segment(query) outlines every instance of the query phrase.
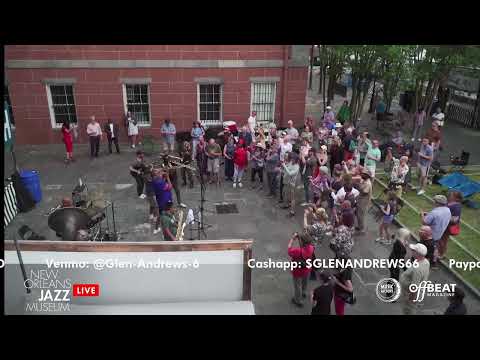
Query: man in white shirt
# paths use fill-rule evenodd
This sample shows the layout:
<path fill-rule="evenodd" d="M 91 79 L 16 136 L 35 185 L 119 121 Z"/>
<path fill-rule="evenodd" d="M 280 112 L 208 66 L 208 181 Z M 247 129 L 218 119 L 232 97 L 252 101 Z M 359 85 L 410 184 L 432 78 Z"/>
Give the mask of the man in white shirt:
<path fill-rule="evenodd" d="M 443 128 L 444 124 L 445 115 L 442 111 L 440 107 L 439 106 L 436 110 L 436 113 L 432 116 L 434 123 L 435 121 L 440 129 Z"/>
<path fill-rule="evenodd" d="M 290 120 L 288 122 L 288 128 L 285 130 L 290 138 L 292 142 L 296 142 L 299 136 L 299 133 L 297 129 L 293 127 L 293 122 L 294 121 Z"/>
<path fill-rule="evenodd" d="M 290 138 L 287 134 L 287 136 L 283 137 L 283 141 L 280 142 L 280 161 L 282 162 L 286 160 L 285 157 L 286 153 L 291 152 L 293 148 L 291 143 L 290 142 Z"/>
<path fill-rule="evenodd" d="M 250 117 L 248 119 L 248 126 L 253 137 L 255 133 L 256 123 L 256 111 L 252 111 L 252 113 Z"/>
<path fill-rule="evenodd" d="M 91 154 L 91 158 L 96 157 L 98 157 L 99 147 L 100 142 L 102 135 L 102 131 L 100 126 L 98 122 L 96 122 L 95 117 L 96 116 L 91 116 L 90 120 L 91 120 L 89 124 L 87 126 L 87 133 L 89 137 L 90 142 Z"/>

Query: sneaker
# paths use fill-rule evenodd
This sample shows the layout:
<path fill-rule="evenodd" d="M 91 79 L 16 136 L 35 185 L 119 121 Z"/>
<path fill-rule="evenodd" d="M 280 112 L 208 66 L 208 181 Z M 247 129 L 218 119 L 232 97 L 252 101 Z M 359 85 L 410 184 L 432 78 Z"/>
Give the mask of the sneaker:
<path fill-rule="evenodd" d="M 236 189 L 237 185 L 234 181 L 233 186 L 234 189 L 235 187 Z"/>
<path fill-rule="evenodd" d="M 418 140 L 419 142 L 423 140 L 421 139 L 420 137 Z"/>
<path fill-rule="evenodd" d="M 411 138 L 411 141 L 414 142 L 415 140 L 415 138 Z"/>
<path fill-rule="evenodd" d="M 304 202 L 299 205 L 302 207 L 307 206 L 310 204 L 306 202 Z"/>
<path fill-rule="evenodd" d="M 380 242 L 381 244 L 384 240 L 385 242 L 385 239 L 381 237 L 380 237 L 376 239 L 375 242 Z"/>
<path fill-rule="evenodd" d="M 384 240 L 380 242 L 384 245 L 391 245 L 392 243 L 392 241 L 390 240 Z"/>
<path fill-rule="evenodd" d="M 179 206 L 183 208 L 184 208 L 188 207 L 183 203 L 180 203 Z"/>
<path fill-rule="evenodd" d="M 243 186 L 241 182 L 239 183 L 238 184 L 239 188 L 242 188 Z"/>
<path fill-rule="evenodd" d="M 149 218 L 150 222 L 152 220 L 154 220 L 154 215 L 152 214 L 150 214 Z"/>
<path fill-rule="evenodd" d="M 155 235 L 159 233 L 160 231 L 161 233 L 161 229 L 154 229 L 153 234 Z"/>
<path fill-rule="evenodd" d="M 418 191 L 417 194 L 418 195 L 420 196 L 421 195 L 425 194 L 425 190 L 422 189 Z"/>
<path fill-rule="evenodd" d="M 142 194 L 138 197 L 141 199 L 145 199 L 146 197 L 146 195 L 144 194 Z"/>

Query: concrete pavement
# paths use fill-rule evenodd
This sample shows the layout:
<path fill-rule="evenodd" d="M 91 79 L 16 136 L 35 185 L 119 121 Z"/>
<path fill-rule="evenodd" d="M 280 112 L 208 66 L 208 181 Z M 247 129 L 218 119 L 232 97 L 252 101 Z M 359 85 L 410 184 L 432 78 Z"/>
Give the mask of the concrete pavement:
<path fill-rule="evenodd" d="M 100 158 L 89 160 L 87 146 L 78 146 L 74 149 L 78 161 L 68 166 L 63 163 L 63 145 L 31 146 L 17 149 L 18 164 L 23 169 L 34 169 L 40 172 L 43 195 L 43 201 L 33 210 L 28 213 L 18 215 L 5 231 L 6 238 L 10 240 L 21 225 L 27 224 L 40 234 L 55 240 L 55 233 L 48 228 L 45 212 L 58 204 L 62 197 L 70 195 L 79 176 L 84 176 L 91 190 L 102 190 L 108 200 L 115 200 L 117 225 L 120 231 L 129 231 L 123 240 L 146 241 L 153 239 L 146 224 L 148 212 L 146 202 L 136 196 L 134 182 L 127 169 L 135 156 L 134 151 L 123 145 L 121 154 L 106 155 L 106 144 L 103 143 Z M 248 189 L 249 181 L 245 178 L 243 189 L 234 189 L 229 181 L 220 187 L 208 185 L 205 221 L 213 225 L 207 232 L 208 239 L 236 238 L 254 238 L 253 257 L 258 260 L 288 260 L 287 243 L 292 232 L 301 230 L 303 211 L 298 205 L 296 218 L 287 218 L 285 210 L 278 208 L 276 199 L 266 199 L 264 191 Z M 257 314 L 308 314 L 311 308 L 298 309 L 289 302 L 294 291 L 289 271 L 254 269 L 252 280 L 253 300 Z M 377 282 L 388 275 L 388 270 L 376 270 L 364 269 L 355 271 L 353 282 L 358 300 L 354 306 L 347 305 L 346 314 L 367 314 L 376 315 L 401 313 L 400 303 L 386 304 L 377 299 L 375 288 Z M 392 248 L 374 242 L 378 226 L 369 214 L 367 221 L 368 231 L 366 235 L 355 239 L 353 254 L 354 258 L 386 258 Z M 442 313 L 448 305 L 446 297 L 426 298 L 425 304 L 421 309 L 420 314 Z M 198 208 L 200 197 L 199 187 L 197 183 L 193 189 L 182 188 L 183 201 L 190 208 Z M 239 209 L 239 214 L 215 214 L 215 202 L 234 202 Z M 430 278 L 434 282 L 455 283 L 454 277 L 442 269 L 432 271 Z M 480 314 L 480 302 L 467 292 L 466 303 L 470 314 Z M 316 249 L 317 258 L 331 258 L 332 254 L 327 244 Z M 8 154 L 5 158 L 7 169 L 12 169 Z M 299 187 L 298 192 L 299 204 L 302 200 L 303 191 Z M 185 231 L 185 238 L 190 237 L 188 226 Z M 309 283 L 309 290 L 314 289 L 315 283 Z"/>

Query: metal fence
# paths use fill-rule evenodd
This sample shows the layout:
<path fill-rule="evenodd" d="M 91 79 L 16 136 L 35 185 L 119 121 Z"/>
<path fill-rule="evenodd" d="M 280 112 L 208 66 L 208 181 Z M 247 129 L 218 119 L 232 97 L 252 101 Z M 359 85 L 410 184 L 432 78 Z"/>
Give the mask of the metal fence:
<path fill-rule="evenodd" d="M 461 104 L 451 103 L 448 107 L 446 116 L 447 120 L 452 120 L 463 125 L 463 126 L 476 129 L 480 129 L 479 108 L 474 118 L 474 107 L 466 104 Z"/>

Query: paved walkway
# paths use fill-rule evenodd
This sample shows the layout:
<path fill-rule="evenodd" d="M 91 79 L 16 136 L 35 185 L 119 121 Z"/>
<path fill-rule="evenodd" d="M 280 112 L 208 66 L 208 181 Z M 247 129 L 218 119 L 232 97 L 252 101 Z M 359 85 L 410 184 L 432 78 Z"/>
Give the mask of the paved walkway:
<path fill-rule="evenodd" d="M 146 202 L 137 198 L 133 178 L 129 175 L 128 167 L 135 157 L 134 152 L 129 149 L 120 154 L 106 155 L 106 145 L 103 145 L 100 158 L 93 160 L 88 159 L 88 148 L 84 146 L 76 146 L 77 162 L 67 167 L 63 163 L 63 145 L 53 145 L 49 146 L 32 146 L 17 149 L 18 163 L 22 169 L 37 169 L 40 173 L 43 195 L 43 200 L 35 209 L 25 214 L 20 214 L 7 228 L 4 235 L 10 240 L 21 225 L 27 224 L 40 234 L 55 239 L 55 233 L 48 228 L 45 212 L 58 204 L 62 197 L 70 195 L 78 176 L 85 176 L 90 189 L 103 191 L 107 199 L 115 201 L 117 225 L 120 231 L 129 231 L 125 240 L 146 241 L 153 239 L 146 224 L 147 210 Z M 208 186 L 205 221 L 214 226 L 207 231 L 208 239 L 237 238 L 254 238 L 253 256 L 259 260 L 288 260 L 287 245 L 289 237 L 293 232 L 301 229 L 302 219 L 302 209 L 298 206 L 296 218 L 291 219 L 286 217 L 286 211 L 278 208 L 276 201 L 266 198 L 263 191 L 248 189 L 249 181 L 244 181 L 245 187 L 241 189 L 233 189 L 230 182 L 221 187 Z M 311 308 L 298 309 L 290 304 L 293 287 L 290 273 L 279 270 L 254 269 L 253 273 L 252 288 L 256 314 L 308 314 Z M 355 270 L 353 282 L 358 299 L 357 305 L 346 307 L 346 314 L 401 314 L 401 304 L 386 304 L 377 299 L 375 292 L 376 283 L 381 279 L 388 276 L 388 270 L 366 270 Z M 368 232 L 365 236 L 356 238 L 353 254 L 355 258 L 383 259 L 387 257 L 391 249 L 386 246 L 374 243 L 378 226 L 370 215 L 367 220 Z M 449 304 L 446 298 L 427 298 L 420 314 L 431 314 L 442 313 Z M 194 189 L 182 189 L 183 202 L 190 208 L 199 207 L 200 189 L 197 184 Z M 234 203 L 238 206 L 239 214 L 215 214 L 215 203 L 224 201 Z M 435 282 L 444 283 L 455 282 L 454 278 L 442 269 L 432 271 L 430 279 Z M 480 302 L 467 292 L 466 302 L 470 314 L 480 314 Z M 329 258 L 333 255 L 327 245 L 322 245 L 316 251 L 317 258 Z M 188 226 L 185 232 L 186 239 L 190 235 Z M 301 199 L 302 190 L 298 188 L 298 198 Z M 309 289 L 313 288 L 317 283 L 309 283 Z"/>

